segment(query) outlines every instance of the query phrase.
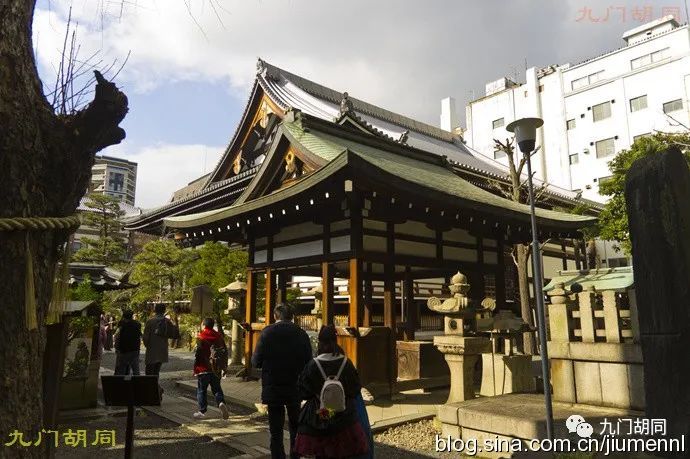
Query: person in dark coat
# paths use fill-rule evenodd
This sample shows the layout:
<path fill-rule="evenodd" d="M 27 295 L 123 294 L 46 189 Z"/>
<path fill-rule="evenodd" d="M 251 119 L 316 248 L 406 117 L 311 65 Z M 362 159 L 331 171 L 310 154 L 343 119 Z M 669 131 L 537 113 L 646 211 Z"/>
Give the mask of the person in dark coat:
<path fill-rule="evenodd" d="M 261 368 L 262 394 L 262 402 L 268 406 L 271 455 L 273 459 L 282 459 L 286 457 L 283 444 L 283 429 L 286 409 L 288 417 L 290 436 L 291 458 L 299 457 L 292 453 L 297 429 L 300 399 L 297 388 L 297 380 L 304 367 L 312 359 L 312 351 L 310 341 L 306 332 L 292 322 L 293 313 L 287 306 L 280 304 L 275 307 L 274 314 L 276 323 L 264 327 L 252 356 L 252 365 L 256 368 Z"/>
<path fill-rule="evenodd" d="M 308 363 L 299 377 L 298 386 L 301 398 L 307 401 L 301 410 L 295 449 L 298 454 L 320 458 L 342 458 L 359 456 L 369 452 L 369 441 L 361 424 L 356 402 L 361 390 L 358 372 L 350 360 L 342 353 L 342 349 L 337 344 L 337 335 L 334 325 L 321 327 L 318 338 L 318 355 Z M 341 412 L 330 412 L 320 408 L 320 396 L 325 380 L 317 364 L 317 359 L 326 376 L 336 376 L 342 367 L 338 381 L 342 384 L 345 397 L 345 410 Z"/>
<path fill-rule="evenodd" d="M 118 327 L 114 337 L 114 344 L 116 355 L 115 375 L 127 375 L 131 369 L 131 374 L 136 375 L 140 375 L 139 363 L 140 347 L 142 334 L 141 329 L 141 323 L 133 319 L 133 313 L 130 309 L 123 312 L 122 320 L 118 323 Z"/>

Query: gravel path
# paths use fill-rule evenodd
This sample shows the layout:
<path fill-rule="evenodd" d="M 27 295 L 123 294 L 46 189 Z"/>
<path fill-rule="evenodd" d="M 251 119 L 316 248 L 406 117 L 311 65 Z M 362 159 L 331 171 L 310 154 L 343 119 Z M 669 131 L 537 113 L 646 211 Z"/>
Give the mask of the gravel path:
<path fill-rule="evenodd" d="M 431 419 L 418 422 L 405 424 L 400 426 L 389 429 L 381 433 L 374 435 L 375 444 L 376 458 L 401 458 L 405 459 L 410 458 L 426 458 L 449 457 L 447 453 L 444 454 L 435 452 L 435 436 L 440 433 Z"/>

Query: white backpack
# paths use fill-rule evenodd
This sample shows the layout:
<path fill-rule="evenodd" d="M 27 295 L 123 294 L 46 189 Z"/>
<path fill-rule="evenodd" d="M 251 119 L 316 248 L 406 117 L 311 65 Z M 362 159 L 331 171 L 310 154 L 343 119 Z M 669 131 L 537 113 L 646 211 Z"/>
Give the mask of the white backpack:
<path fill-rule="evenodd" d="M 320 395 L 320 409 L 324 408 L 335 411 L 336 413 L 345 411 L 346 407 L 345 392 L 342 384 L 339 380 L 341 374 L 347 362 L 347 357 L 343 355 L 343 361 L 336 375 L 334 376 L 327 376 L 324 371 L 317 357 L 314 360 L 324 380 Z"/>

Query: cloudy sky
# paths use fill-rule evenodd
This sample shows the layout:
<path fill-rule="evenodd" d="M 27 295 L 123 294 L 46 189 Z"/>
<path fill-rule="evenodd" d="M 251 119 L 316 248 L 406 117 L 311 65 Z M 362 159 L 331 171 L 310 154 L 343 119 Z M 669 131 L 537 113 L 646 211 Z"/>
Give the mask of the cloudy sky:
<path fill-rule="evenodd" d="M 213 169 L 223 149 L 231 137 L 245 105 L 253 79 L 257 57 L 335 89 L 438 126 L 441 98 L 454 95 L 463 122 L 465 102 L 483 94 L 485 83 L 505 75 L 524 81 L 524 68 L 567 62 L 575 63 L 621 46 L 621 33 L 669 12 L 685 13 L 682 0 L 603 1 L 599 0 L 88 0 L 39 0 L 34 21 L 34 47 L 46 94 L 52 90 L 70 8 L 81 60 L 93 55 L 105 65 L 115 62 L 117 69 L 129 53 L 128 61 L 114 80 L 129 96 L 130 111 L 123 123 L 128 138 L 120 145 L 111 147 L 102 153 L 138 161 L 137 205 L 148 208 L 168 202 L 173 191 Z"/>

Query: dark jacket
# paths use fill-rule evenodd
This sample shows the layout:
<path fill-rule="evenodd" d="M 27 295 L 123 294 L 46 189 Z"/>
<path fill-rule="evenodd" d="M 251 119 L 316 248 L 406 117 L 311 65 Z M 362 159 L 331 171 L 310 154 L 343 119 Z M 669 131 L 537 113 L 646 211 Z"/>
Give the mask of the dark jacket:
<path fill-rule="evenodd" d="M 120 353 L 131 352 L 140 350 L 140 346 L 142 334 L 141 329 L 141 324 L 138 320 L 122 319 L 118 324 L 118 328 L 115 338 L 115 350 Z"/>
<path fill-rule="evenodd" d="M 297 380 L 304 367 L 312 359 L 312 350 L 309 338 L 306 332 L 292 322 L 280 321 L 264 328 L 252 356 L 252 365 L 256 368 L 261 368 L 262 388 L 262 403 L 267 404 L 280 404 L 295 403 L 299 400 L 297 388 Z"/>
<path fill-rule="evenodd" d="M 195 351 L 194 374 L 195 375 L 212 372 L 210 365 L 211 346 L 215 344 L 217 346 L 224 347 L 225 343 L 221 334 L 211 328 L 204 328 L 197 336 L 197 346 Z"/>
<path fill-rule="evenodd" d="M 357 421 L 357 414 L 355 400 L 361 389 L 358 373 L 352 362 L 348 359 L 339 379 L 342 385 L 346 396 L 346 411 L 337 414 L 331 419 L 327 421 L 321 420 L 316 413 L 320 405 L 320 394 L 324 383 L 324 379 L 315 363 L 313 358 L 305 367 L 299 378 L 298 387 L 300 398 L 307 401 L 302 410 L 300 415 L 299 432 L 311 435 L 330 435 L 350 426 Z M 343 355 L 322 354 L 317 357 L 327 377 L 336 375 L 342 363 Z"/>

